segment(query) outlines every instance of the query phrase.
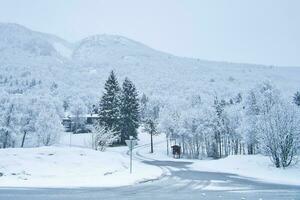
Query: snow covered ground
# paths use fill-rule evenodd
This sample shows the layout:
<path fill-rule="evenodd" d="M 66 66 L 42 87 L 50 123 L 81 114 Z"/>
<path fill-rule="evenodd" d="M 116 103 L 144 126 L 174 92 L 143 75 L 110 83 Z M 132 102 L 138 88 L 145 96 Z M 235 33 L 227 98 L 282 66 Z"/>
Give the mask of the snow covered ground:
<path fill-rule="evenodd" d="M 249 178 L 267 182 L 283 184 L 300 185 L 300 163 L 298 163 L 285 169 L 279 169 L 274 167 L 270 161 L 269 157 L 260 155 L 236 155 L 221 159 L 217 160 L 202 160 L 180 159 L 174 159 L 170 156 L 167 156 L 166 145 L 166 141 L 164 135 L 160 135 L 153 138 L 155 143 L 154 148 L 154 154 L 149 153 L 150 151 L 149 147 L 138 149 L 138 155 L 157 160 L 173 160 L 185 162 L 186 161 L 194 163 L 188 166 L 192 170 L 198 171 L 217 172 L 230 173 L 235 174 Z M 142 133 L 140 137 L 143 142 L 149 141 L 149 136 L 144 133 Z"/>
<path fill-rule="evenodd" d="M 64 133 L 59 145 L 50 147 L 30 148 L 22 148 L 0 149 L 0 157 L 6 159 L 1 159 L 0 168 L 0 187 L 113 187 L 133 184 L 151 179 L 155 179 L 161 176 L 163 172 L 161 168 L 142 163 L 139 159 L 171 160 L 176 161 L 166 154 L 166 143 L 163 135 L 154 137 L 154 154 L 149 154 L 150 148 L 147 144 L 150 142 L 150 136 L 144 133 L 139 134 L 139 147 L 135 151 L 133 174 L 129 174 L 129 158 L 127 154 L 127 147 L 120 147 L 108 148 L 106 152 L 101 152 L 90 149 L 90 142 L 91 136 L 88 134 L 71 135 L 72 147 L 69 147 L 70 138 L 68 133 Z M 230 156 L 226 158 L 218 160 L 197 160 L 175 159 L 180 162 L 183 161 L 193 162 L 188 166 L 190 170 L 214 172 L 222 172 L 236 174 L 246 177 L 274 183 L 300 185 L 300 164 L 284 169 L 277 169 L 273 167 L 268 157 L 259 155 L 249 156 L 237 155 L 239 156 Z"/>
<path fill-rule="evenodd" d="M 279 169 L 274 167 L 268 157 L 260 155 L 236 155 L 234 156 L 229 156 L 229 157 L 217 160 L 200 160 L 195 162 L 191 165 L 191 169 L 200 171 L 221 172 L 236 174 L 247 177 L 256 179 L 267 182 L 283 184 L 300 185 L 300 164 L 284 169 Z"/>
<path fill-rule="evenodd" d="M 136 160 L 133 163 L 133 174 L 129 174 L 129 157 L 126 153 L 128 147 L 118 147 L 110 148 L 105 152 L 100 152 L 87 148 L 90 135 L 86 134 L 72 135 L 72 144 L 79 147 L 69 147 L 69 135 L 65 134 L 62 138 L 62 144 L 57 146 L 34 148 L 22 148 L 0 149 L 0 157 L 6 159 L 1 159 L 0 168 L 1 177 L 0 178 L 0 187 L 109 187 L 129 185 L 150 179 L 154 179 L 162 175 L 162 170 L 158 167 L 148 165 Z"/>

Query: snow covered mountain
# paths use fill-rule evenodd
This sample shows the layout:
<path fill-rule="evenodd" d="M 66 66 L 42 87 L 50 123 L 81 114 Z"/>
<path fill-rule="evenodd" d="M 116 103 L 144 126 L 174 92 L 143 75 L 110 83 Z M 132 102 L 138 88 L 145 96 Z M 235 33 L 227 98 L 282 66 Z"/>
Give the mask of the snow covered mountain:
<path fill-rule="evenodd" d="M 55 36 L 32 31 L 22 26 L 15 24 L 10 24 L 0 23 L 0 45 L 1 53 L 2 57 L 7 55 L 7 59 L 16 58 L 20 58 L 24 57 L 31 58 L 43 57 L 44 59 L 52 57 L 60 60 L 63 55 L 59 51 L 63 48 L 70 48 L 71 44 Z"/>
<path fill-rule="evenodd" d="M 109 35 L 99 35 L 91 36 L 73 44 L 53 35 L 37 32 L 16 24 L 0 24 L 0 75 L 28 76 L 41 81 L 46 87 L 50 87 L 54 83 L 58 85 L 58 93 L 63 98 L 76 95 L 93 102 L 101 95 L 104 82 L 110 70 L 115 70 L 121 82 L 127 76 L 135 82 L 139 91 L 163 101 L 183 101 L 195 95 L 211 97 L 217 94 L 225 98 L 234 97 L 237 93 L 242 92 L 265 80 L 271 81 L 289 97 L 299 89 L 300 77 L 300 68 L 292 67 L 281 67 L 208 61 L 178 57 L 155 50 L 145 45 L 121 36 Z"/>

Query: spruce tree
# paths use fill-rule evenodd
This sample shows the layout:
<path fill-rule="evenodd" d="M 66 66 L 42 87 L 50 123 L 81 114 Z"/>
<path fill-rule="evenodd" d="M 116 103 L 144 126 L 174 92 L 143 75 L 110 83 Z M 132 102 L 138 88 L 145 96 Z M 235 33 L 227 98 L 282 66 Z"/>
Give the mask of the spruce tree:
<path fill-rule="evenodd" d="M 119 134 L 120 114 L 120 88 L 116 77 L 113 71 L 112 70 L 105 84 L 105 90 L 103 95 L 100 101 L 99 110 L 99 124 L 104 127 L 107 131 L 112 131 L 116 133 L 114 134 Z"/>
<path fill-rule="evenodd" d="M 121 114 L 121 121 L 120 125 L 121 137 L 121 143 L 124 144 L 126 139 L 129 139 L 129 136 L 137 137 L 137 129 L 139 126 L 139 106 L 138 93 L 133 83 L 127 78 L 126 78 L 122 85 L 121 102 L 121 110 L 120 108 Z"/>

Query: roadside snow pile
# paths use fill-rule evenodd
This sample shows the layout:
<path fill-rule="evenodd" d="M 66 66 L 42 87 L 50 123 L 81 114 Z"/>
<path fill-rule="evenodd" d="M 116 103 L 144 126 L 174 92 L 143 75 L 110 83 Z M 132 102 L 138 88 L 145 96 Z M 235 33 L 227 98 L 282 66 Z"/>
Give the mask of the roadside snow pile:
<path fill-rule="evenodd" d="M 300 185 L 300 164 L 293 166 L 289 167 L 285 169 L 279 169 L 274 167 L 270 161 L 268 157 L 260 155 L 237 155 L 235 156 L 230 156 L 226 158 L 217 160 L 204 160 L 196 161 L 191 165 L 191 169 L 199 171 L 219 172 L 236 174 L 242 176 L 253 178 L 263 181 L 275 183 L 284 184 Z"/>
<path fill-rule="evenodd" d="M 141 181 L 149 179 L 154 179 L 160 176 L 162 172 L 160 168 L 153 166 L 149 166 L 138 161 L 134 161 L 133 169 L 134 173 L 130 175 L 128 170 L 129 164 L 129 157 L 125 154 L 127 147 L 110 148 L 106 153 L 83 148 L 57 147 L 42 147 L 40 148 L 28 148 L 0 149 L 0 155 L 1 159 L 0 168 L 0 186 L 3 187 L 109 187 L 129 185 Z"/>

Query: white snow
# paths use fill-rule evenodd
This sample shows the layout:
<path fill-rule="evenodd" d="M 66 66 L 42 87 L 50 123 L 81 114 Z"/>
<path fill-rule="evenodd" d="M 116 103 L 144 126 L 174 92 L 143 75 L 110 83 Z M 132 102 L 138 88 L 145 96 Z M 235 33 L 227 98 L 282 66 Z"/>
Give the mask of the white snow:
<path fill-rule="evenodd" d="M 133 173 L 129 174 L 129 156 L 126 154 L 128 147 L 118 147 L 110 148 L 105 152 L 95 151 L 88 148 L 87 142 L 90 135 L 87 134 L 72 135 L 73 140 L 72 144 L 80 147 L 69 147 L 65 145 L 57 146 L 34 148 L 20 148 L 0 149 L 0 157 L 6 159 L 2 159 L 0 165 L 0 172 L 4 174 L 0 179 L 0 187 L 112 187 L 128 185 L 151 179 L 155 179 L 162 175 L 162 170 L 158 167 L 147 165 L 137 160 L 133 160 Z M 63 139 L 62 143 L 67 143 L 68 134 Z"/>
<path fill-rule="evenodd" d="M 267 156 L 259 155 L 234 155 L 229 157 L 217 160 L 202 160 L 196 161 L 190 166 L 192 170 L 215 172 L 220 172 L 236 174 L 241 176 L 245 176 L 245 177 L 257 179 L 261 181 L 283 184 L 300 185 L 300 166 L 299 164 L 289 167 L 285 169 L 281 169 L 275 168 L 272 164 L 270 160 Z"/>
<path fill-rule="evenodd" d="M 299 76 L 300 69 L 289 67 L 275 67 L 243 64 L 239 63 L 213 62 L 196 59 L 178 57 L 154 50 L 142 44 L 120 36 L 101 35 L 89 37 L 73 44 L 53 36 L 47 34 L 37 33 L 19 25 L 5 24 L 0 24 L 0 40 L 1 54 L 0 63 L 1 67 L 0 72 L 6 76 L 13 75 L 14 79 L 21 79 L 22 75 L 30 72 L 28 79 L 42 80 L 43 87 L 47 88 L 54 82 L 58 84 L 58 98 L 63 100 L 71 96 L 78 96 L 85 99 L 88 104 L 95 104 L 109 72 L 114 69 L 120 82 L 126 77 L 130 78 L 135 84 L 139 91 L 154 99 L 171 104 L 179 104 L 184 103 L 194 95 L 201 95 L 201 99 L 208 102 L 217 94 L 227 99 L 233 97 L 239 92 L 243 94 L 250 88 L 260 82 L 267 80 L 274 82 L 279 89 L 289 98 L 298 90 Z M 38 54 L 41 50 L 42 55 Z"/>
<path fill-rule="evenodd" d="M 142 132 L 139 136 L 139 146 L 136 150 L 140 156 L 135 157 L 133 163 L 133 174 L 129 174 L 129 157 L 127 154 L 127 147 L 118 147 L 108 148 L 106 152 L 101 152 L 90 149 L 91 134 L 82 134 L 72 135 L 72 147 L 69 147 L 69 133 L 63 133 L 60 146 L 56 146 L 35 148 L 18 148 L 0 149 L 0 157 L 6 159 L 2 159 L 0 165 L 0 172 L 4 175 L 0 177 L 0 187 L 113 187 L 133 184 L 151 179 L 156 179 L 161 176 L 163 172 L 161 168 L 142 163 L 139 159 L 171 160 L 180 162 L 185 161 L 193 162 L 188 167 L 192 170 L 201 171 L 230 173 L 242 176 L 246 178 L 275 183 L 300 185 L 300 164 L 284 169 L 278 169 L 273 167 L 268 157 L 260 155 L 249 156 L 249 155 L 230 156 L 226 158 L 217 160 L 202 160 L 174 159 L 166 154 L 166 143 L 163 135 L 154 137 L 154 154 L 149 153 L 150 149 L 148 145 L 150 136 Z M 223 183 L 213 182 L 206 190 L 219 190 L 220 184 L 224 190 Z"/>
<path fill-rule="evenodd" d="M 71 146 L 76 147 L 92 148 L 92 135 L 88 133 L 84 133 L 86 134 L 71 134 Z M 67 133 L 65 132 L 61 134 L 60 143 L 61 145 L 70 146 L 70 133 Z"/>
<path fill-rule="evenodd" d="M 60 43 L 55 42 L 53 45 L 53 46 L 58 53 L 59 51 L 60 55 L 61 55 L 67 58 L 71 58 L 73 50 L 67 47 Z"/>
<path fill-rule="evenodd" d="M 231 183 L 225 182 L 221 183 L 217 181 L 212 180 L 209 185 L 205 186 L 206 187 L 201 187 L 202 190 L 207 190 L 220 191 L 237 190 L 246 190 L 250 188 L 247 187 L 240 187 L 234 186 L 236 187 L 231 187 L 227 186 Z"/>

